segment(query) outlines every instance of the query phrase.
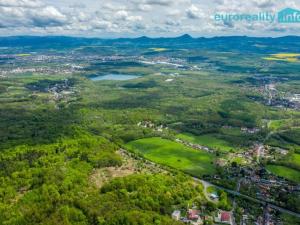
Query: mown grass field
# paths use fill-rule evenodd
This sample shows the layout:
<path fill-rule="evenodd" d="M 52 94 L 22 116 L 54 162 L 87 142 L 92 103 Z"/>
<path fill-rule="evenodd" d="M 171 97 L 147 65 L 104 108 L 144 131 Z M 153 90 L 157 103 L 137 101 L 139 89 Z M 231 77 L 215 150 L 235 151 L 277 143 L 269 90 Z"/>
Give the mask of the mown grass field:
<path fill-rule="evenodd" d="M 294 154 L 290 157 L 289 162 L 299 167 L 300 169 L 300 154 L 294 153 L 296 154 Z"/>
<path fill-rule="evenodd" d="M 207 135 L 195 136 L 191 134 L 183 133 L 185 134 L 179 134 L 175 137 L 182 139 L 182 140 L 197 144 L 205 146 L 218 150 L 225 152 L 227 152 L 234 149 L 234 147 L 230 145 L 227 141 L 220 139 L 214 136 L 209 134 Z"/>
<path fill-rule="evenodd" d="M 284 166 L 276 165 L 267 165 L 266 168 L 269 171 L 274 174 L 278 176 L 280 176 L 292 181 L 296 181 L 296 182 L 300 183 L 300 172 L 294 169 L 289 168 Z"/>
<path fill-rule="evenodd" d="M 214 156 L 206 152 L 202 151 L 198 151 L 175 142 L 157 137 L 151 138 L 146 138 L 133 141 L 126 144 L 126 148 L 133 150 L 142 154 L 148 159 L 152 161 L 178 169 L 188 173 L 194 176 L 200 177 L 205 174 L 212 174 L 215 172 L 215 168 L 213 164 Z"/>
<path fill-rule="evenodd" d="M 299 121 L 296 119 L 283 119 L 279 120 L 273 120 L 268 123 L 268 128 L 274 131 L 283 130 L 287 130 L 292 128 L 296 128 L 299 127 Z"/>

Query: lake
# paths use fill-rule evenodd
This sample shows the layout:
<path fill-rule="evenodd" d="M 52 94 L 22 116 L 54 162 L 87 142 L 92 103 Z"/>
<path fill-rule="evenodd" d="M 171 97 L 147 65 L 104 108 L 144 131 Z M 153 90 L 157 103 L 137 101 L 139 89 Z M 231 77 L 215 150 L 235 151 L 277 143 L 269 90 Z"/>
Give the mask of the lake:
<path fill-rule="evenodd" d="M 110 80 L 115 80 L 122 81 L 134 79 L 141 77 L 139 76 L 134 75 L 120 74 L 109 74 L 105 75 L 102 75 L 89 78 L 93 81 Z"/>

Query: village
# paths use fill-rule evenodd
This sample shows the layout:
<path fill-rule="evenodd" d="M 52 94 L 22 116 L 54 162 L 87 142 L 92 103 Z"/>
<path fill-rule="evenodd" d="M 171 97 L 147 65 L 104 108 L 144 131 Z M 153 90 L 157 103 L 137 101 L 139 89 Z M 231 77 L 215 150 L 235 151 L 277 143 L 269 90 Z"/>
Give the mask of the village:
<path fill-rule="evenodd" d="M 229 211 L 217 210 L 214 216 L 209 215 L 205 214 L 202 210 L 199 210 L 194 207 L 195 208 L 190 208 L 185 211 L 175 210 L 172 214 L 172 218 L 177 221 L 181 221 L 188 224 L 197 225 L 210 224 L 214 223 L 221 224 L 225 224 L 234 225 L 232 212 Z"/>
<path fill-rule="evenodd" d="M 227 190 L 250 197 L 259 201 L 271 203 L 284 208 L 289 208 L 287 199 L 281 199 L 285 195 L 294 196 L 299 195 L 300 187 L 297 183 L 274 174 L 268 169 L 266 165 L 278 165 L 281 159 L 287 157 L 291 151 L 282 147 L 269 146 L 261 139 L 252 142 L 244 148 L 234 147 L 223 151 L 222 147 L 215 147 L 206 143 L 194 142 L 179 136 L 184 130 L 177 130 L 166 122 L 157 122 L 139 119 L 133 123 L 138 128 L 151 130 L 151 136 L 167 139 L 194 150 L 208 154 L 213 157 L 211 164 L 216 170 L 215 174 L 192 175 L 194 179 L 200 179 L 210 184 L 205 189 L 207 200 L 216 205 L 212 213 L 208 213 L 205 207 L 200 207 L 193 203 L 183 208 L 174 208 L 171 216 L 174 220 L 183 222 L 187 224 L 255 224 L 281 224 L 278 220 L 277 211 L 261 204 L 262 212 L 256 214 L 247 207 L 247 203 L 237 203 L 236 195 L 230 194 Z M 197 65 L 189 64 L 188 58 L 174 57 L 167 54 L 158 55 L 152 54 L 145 56 L 138 55 L 128 56 L 114 54 L 110 55 L 85 54 L 74 51 L 67 54 L 60 53 L 22 54 L 6 54 L 0 55 L 0 59 L 8 62 L 1 66 L 0 76 L 4 77 L 22 74 L 55 75 L 70 75 L 78 73 L 84 73 L 80 79 L 89 78 L 94 74 L 102 76 L 101 70 L 97 71 L 96 67 L 101 65 L 110 71 L 110 66 L 118 73 L 122 73 L 120 67 L 112 66 L 116 64 L 125 65 L 129 67 L 128 71 L 133 70 L 132 65 L 142 65 L 143 70 L 149 66 L 156 67 L 151 71 L 151 75 L 164 76 L 162 86 L 167 84 L 171 86 L 181 79 L 187 71 L 200 71 L 206 63 Z M 267 80 L 258 88 L 266 107 L 270 107 L 299 109 L 300 95 L 292 93 L 279 93 L 279 83 Z M 70 100 L 80 91 L 72 85 L 71 80 L 67 78 L 57 80 L 45 87 L 26 85 L 33 90 L 32 97 L 48 93 L 47 99 L 55 103 L 55 107 L 59 109 L 62 100 Z M 216 124 L 217 129 L 229 130 L 245 136 L 258 136 L 265 131 L 266 125 L 256 124 L 252 126 L 248 124 L 228 125 Z M 218 207 L 218 202 L 222 199 L 218 190 L 206 191 L 215 186 L 227 193 L 233 208 L 229 209 Z M 151 172 L 156 171 L 154 163 L 149 162 Z M 241 206 L 241 211 L 237 213 L 236 205 Z M 178 163 L 184 160 L 176 159 Z M 149 51 L 152 49 L 145 49 L 142 51 Z M 122 173 L 116 169 L 116 173 Z M 269 124 L 269 120 L 264 124 Z M 254 96 L 252 100 L 256 100 Z"/>
<path fill-rule="evenodd" d="M 300 185 L 286 179 L 273 175 L 262 165 L 266 162 L 275 162 L 279 159 L 286 156 L 290 152 L 286 149 L 277 147 L 273 147 L 257 142 L 245 151 L 230 152 L 224 156 L 217 159 L 215 163 L 217 167 L 221 169 L 222 173 L 209 177 L 204 178 L 211 183 L 223 186 L 229 181 L 235 183 L 234 192 L 243 194 L 262 201 L 273 203 L 280 202 L 280 196 L 287 193 L 293 193 L 297 195 L 300 190 Z M 204 224 L 235 224 L 235 215 L 234 211 L 216 210 L 213 215 L 208 214 L 202 209 L 195 206 L 184 209 L 176 209 L 172 214 L 173 219 L 189 224 L 199 225 Z M 280 224 L 276 215 L 276 211 L 265 206 L 262 214 L 255 216 L 244 206 L 241 220 L 241 224 L 255 224 L 259 225 L 270 224 Z M 173 140 L 198 151 L 205 151 L 211 154 L 218 154 L 218 150 L 177 138 Z M 140 121 L 137 126 L 151 129 L 159 134 L 170 131 L 168 127 L 162 124 L 158 125 L 150 121 Z M 212 202 L 217 203 L 220 197 L 217 191 L 207 193 L 207 198 Z M 252 128 L 240 127 L 241 132 L 248 134 L 255 134 L 261 130 L 258 128 Z M 242 159 L 242 163 L 235 163 L 236 158 Z"/>
<path fill-rule="evenodd" d="M 218 167 L 224 168 L 226 179 L 233 180 L 241 180 L 240 185 L 253 188 L 256 190 L 254 198 L 255 197 L 267 200 L 271 202 L 275 200 L 273 190 L 275 188 L 284 192 L 289 191 L 300 191 L 300 186 L 292 182 L 274 175 L 267 171 L 261 164 L 267 161 L 272 163 L 285 156 L 290 152 L 286 149 L 264 145 L 261 143 L 255 143 L 252 147 L 245 151 L 230 152 L 223 157 L 218 158 L 215 163 Z M 218 150 L 202 145 L 193 143 L 179 138 L 174 138 L 175 141 L 199 151 L 205 151 L 213 154 L 217 154 Z M 149 128 L 159 133 L 168 132 L 169 128 L 164 125 L 157 125 L 150 121 L 140 121 L 137 125 L 144 128 Z M 250 128 L 242 127 L 241 132 L 252 134 L 260 131 L 260 128 Z M 219 175 L 214 175 L 213 179 L 217 180 L 221 179 Z M 241 164 L 236 163 L 234 159 L 242 159 Z M 246 194 L 249 191 L 244 190 Z"/>

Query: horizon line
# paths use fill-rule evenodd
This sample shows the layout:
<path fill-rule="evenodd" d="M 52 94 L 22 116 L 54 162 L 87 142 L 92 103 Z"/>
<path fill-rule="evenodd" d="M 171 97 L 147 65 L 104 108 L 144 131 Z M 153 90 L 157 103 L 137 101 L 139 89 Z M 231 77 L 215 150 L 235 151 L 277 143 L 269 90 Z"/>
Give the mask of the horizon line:
<path fill-rule="evenodd" d="M 133 37 L 125 37 L 127 36 L 119 37 L 105 37 L 93 36 L 89 37 L 89 36 L 69 35 L 59 35 L 61 34 L 55 35 L 48 35 L 50 34 L 44 35 L 11 35 L 1 36 L 0 34 L 0 38 L 29 37 L 41 37 L 39 38 L 48 37 L 63 37 L 70 38 L 95 39 L 109 40 L 126 39 L 139 39 L 143 38 L 152 39 L 174 39 L 178 38 L 185 37 L 193 39 L 201 39 L 226 38 L 234 37 L 255 38 L 267 38 L 274 39 L 290 37 L 296 37 L 300 38 L 300 36 L 296 35 L 292 35 L 274 36 L 258 36 L 238 35 L 225 35 L 205 36 L 193 36 L 189 34 L 186 34 L 188 33 L 176 36 L 158 36 L 153 37 L 145 35 Z"/>

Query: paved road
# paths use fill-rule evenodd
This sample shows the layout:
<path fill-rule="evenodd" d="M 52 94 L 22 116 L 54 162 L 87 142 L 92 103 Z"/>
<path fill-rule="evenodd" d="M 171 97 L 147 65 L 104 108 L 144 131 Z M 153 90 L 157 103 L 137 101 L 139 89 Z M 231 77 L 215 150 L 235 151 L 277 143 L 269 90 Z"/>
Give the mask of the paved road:
<path fill-rule="evenodd" d="M 241 197 L 245 199 L 249 200 L 253 202 L 259 203 L 263 205 L 268 205 L 270 209 L 271 208 L 281 212 L 289 214 L 293 216 L 298 217 L 300 218 L 300 214 L 278 206 L 270 203 L 267 201 L 266 201 L 259 199 L 254 198 L 240 193 L 241 192 L 231 190 L 211 183 L 201 179 L 194 177 L 192 177 L 194 180 L 200 182 L 204 185 L 205 189 L 209 186 L 213 186 L 226 192 L 231 194 L 235 196 Z M 152 163 L 152 164 L 156 164 L 156 163 L 146 159 L 139 156 L 138 157 L 138 158 L 146 160 Z M 120 150 L 127 151 L 123 149 L 122 149 Z"/>
<path fill-rule="evenodd" d="M 263 219 L 263 224 L 265 225 L 269 225 L 270 223 L 270 218 L 269 209 L 269 205 L 268 204 L 264 206 Z"/>
<path fill-rule="evenodd" d="M 263 144 L 259 144 L 257 148 L 257 162 L 260 162 L 260 160 L 264 155 L 264 145 Z"/>
<path fill-rule="evenodd" d="M 273 204 L 267 201 L 261 199 L 257 199 L 240 193 L 241 192 L 234 191 L 211 183 L 206 181 L 204 181 L 195 177 L 193 177 L 193 179 L 206 185 L 210 185 L 222 190 L 235 196 L 241 197 L 245 199 L 249 200 L 253 202 L 259 203 L 263 205 L 268 205 L 268 207 L 284 213 L 286 213 L 296 217 L 299 217 L 300 219 L 300 213 L 297 213 L 287 209 L 281 207 Z"/>

